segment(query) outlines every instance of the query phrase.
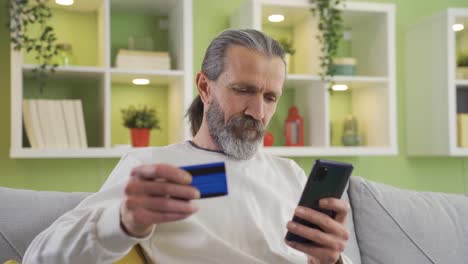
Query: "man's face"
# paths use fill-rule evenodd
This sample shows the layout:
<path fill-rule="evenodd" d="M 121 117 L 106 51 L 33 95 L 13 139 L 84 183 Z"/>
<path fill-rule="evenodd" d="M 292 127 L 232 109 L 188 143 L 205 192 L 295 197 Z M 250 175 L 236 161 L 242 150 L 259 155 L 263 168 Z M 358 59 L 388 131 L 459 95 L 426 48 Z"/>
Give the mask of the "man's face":
<path fill-rule="evenodd" d="M 282 88 L 285 76 L 285 65 L 280 57 L 267 57 L 257 52 L 238 46 L 232 46 L 227 51 L 224 71 L 216 81 L 210 81 L 211 91 L 208 101 L 209 106 L 206 113 L 208 128 L 210 135 L 226 154 L 241 159 L 247 159 L 253 156 L 263 138 L 264 131 L 276 109 L 277 104 L 282 92 Z"/>

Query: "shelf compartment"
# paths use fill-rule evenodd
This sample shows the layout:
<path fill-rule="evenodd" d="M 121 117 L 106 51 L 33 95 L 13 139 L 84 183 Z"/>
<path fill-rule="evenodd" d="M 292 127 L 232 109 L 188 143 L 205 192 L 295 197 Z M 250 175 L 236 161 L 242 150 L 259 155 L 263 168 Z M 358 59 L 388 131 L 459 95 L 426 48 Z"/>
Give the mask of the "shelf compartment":
<path fill-rule="evenodd" d="M 307 83 L 300 83 L 300 86 L 290 86 L 296 83 L 288 84 L 284 90 L 276 111 L 270 122 L 268 130 L 272 132 L 275 138 L 274 146 L 284 146 L 285 142 L 284 131 L 284 123 L 288 115 L 288 111 L 291 106 L 295 106 L 298 107 L 299 113 L 303 118 L 304 130 L 304 142 L 305 146 L 314 147 L 321 147 L 326 146 L 328 140 L 327 136 L 326 115 L 324 111 L 326 103 L 326 91 L 321 83 L 313 82 Z"/>
<path fill-rule="evenodd" d="M 105 41 L 104 37 L 105 27 L 105 13 L 104 0 L 84 0 L 69 6 L 63 6 L 53 3 L 49 3 L 53 15 L 50 20 L 50 25 L 53 27 L 57 37 L 56 44 L 63 43 L 71 44 L 72 48 L 72 56 L 70 60 L 70 65 L 89 66 L 105 66 Z M 37 63 L 34 52 L 27 53 L 23 52 L 23 62 L 27 64 L 33 64 Z M 32 34 L 39 33 L 39 28 L 35 27 L 31 29 Z"/>
<path fill-rule="evenodd" d="M 184 32 L 184 4 L 182 0 L 170 1 L 151 1 L 139 0 L 135 1 L 115 0 L 111 2 L 110 30 L 111 38 L 110 48 L 111 54 L 111 65 L 115 66 L 116 55 L 119 49 L 129 49 L 128 41 L 129 37 L 134 37 L 139 38 L 143 37 L 151 40 L 153 44 L 147 44 L 152 46 L 144 49 L 148 51 L 158 51 L 169 52 L 171 60 L 171 69 L 180 70 L 185 69 L 184 60 L 184 56 L 188 56 L 184 50 L 184 41 L 188 41 Z"/>
<path fill-rule="evenodd" d="M 104 81 L 104 73 L 92 72 L 93 73 L 85 72 L 91 75 L 84 79 L 82 73 L 70 72 L 65 71 L 46 77 L 42 91 L 40 89 L 30 70 L 27 69 L 23 71 L 23 89 L 22 93 L 24 99 L 68 100 L 73 99 L 79 99 L 82 103 L 87 139 L 87 143 L 89 147 L 104 147 L 104 129 L 103 124 L 104 116 L 103 107 L 105 98 L 103 97 Z M 23 137 L 23 147 L 27 146 L 26 143 L 26 138 Z"/>
<path fill-rule="evenodd" d="M 295 55 L 291 56 L 290 73 L 318 75 L 321 71 L 320 64 L 321 45 L 317 39 L 318 32 L 318 18 L 312 15 L 310 9 L 313 5 L 305 1 L 298 1 L 288 4 L 275 1 L 254 1 L 253 8 L 253 16 L 258 12 L 261 19 L 259 29 L 278 40 L 285 39 L 291 42 L 296 51 Z M 392 6 L 354 3 L 348 3 L 343 11 L 343 21 L 345 28 L 350 28 L 352 33 L 351 45 L 349 49 L 350 54 L 339 54 L 355 58 L 357 62 L 355 75 L 372 76 L 390 76 L 390 54 L 391 28 L 389 15 L 393 15 L 394 10 Z M 283 14 L 285 18 L 283 22 L 277 23 L 269 22 L 267 17 L 272 14 Z"/>
<path fill-rule="evenodd" d="M 110 122 L 110 135 L 111 139 L 110 144 L 112 146 L 124 144 L 130 144 L 130 137 L 129 130 L 122 125 L 121 109 L 126 108 L 130 105 L 138 106 L 146 105 L 156 109 L 157 116 L 160 120 L 160 124 L 161 130 L 152 130 L 150 140 L 151 146 L 161 146 L 183 140 L 184 109 L 180 108 L 180 104 L 183 100 L 183 77 L 177 72 L 169 76 L 165 75 L 138 74 L 118 73 L 111 73 Z M 131 78 L 147 78 L 152 82 L 148 85 L 137 86 L 131 83 Z"/>
<path fill-rule="evenodd" d="M 361 142 L 360 146 L 365 147 L 389 147 L 391 141 L 389 132 L 390 128 L 389 96 L 388 89 L 383 85 L 360 85 L 350 84 L 348 91 L 331 91 L 329 94 L 329 118 L 331 127 L 330 144 L 333 147 L 343 147 L 342 137 L 344 132 L 343 129 L 345 119 L 348 115 L 352 115 L 356 118 L 358 126 L 358 132 Z"/>

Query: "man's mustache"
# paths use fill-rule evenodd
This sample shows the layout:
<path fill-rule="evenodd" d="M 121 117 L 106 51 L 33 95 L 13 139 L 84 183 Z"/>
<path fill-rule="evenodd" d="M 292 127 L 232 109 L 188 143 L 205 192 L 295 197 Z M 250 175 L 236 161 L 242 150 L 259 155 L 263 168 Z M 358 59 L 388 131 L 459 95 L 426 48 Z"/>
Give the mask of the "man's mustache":
<path fill-rule="evenodd" d="M 249 116 L 244 116 L 239 116 L 232 119 L 232 123 L 235 125 L 240 127 L 246 129 L 254 130 L 258 132 L 262 132 L 264 131 L 264 127 L 261 121 L 255 119 Z"/>

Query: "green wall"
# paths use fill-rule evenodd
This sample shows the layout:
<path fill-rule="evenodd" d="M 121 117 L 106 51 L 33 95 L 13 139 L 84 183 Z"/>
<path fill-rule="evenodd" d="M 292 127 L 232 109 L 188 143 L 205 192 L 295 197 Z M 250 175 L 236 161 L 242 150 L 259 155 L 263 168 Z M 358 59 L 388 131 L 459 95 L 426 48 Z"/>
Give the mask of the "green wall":
<path fill-rule="evenodd" d="M 61 9 L 53 9 L 53 14 L 50 23 L 54 28 L 59 43 L 67 43 L 72 45 L 72 55 L 70 59 L 70 64 L 84 66 L 98 66 L 98 25 L 96 12 L 72 12 Z M 35 63 L 35 59 L 32 53 L 25 53 L 26 55 L 24 59 L 26 63 Z M 39 34 L 39 28 L 37 27 L 30 30 L 33 32 L 37 32 L 37 37 Z M 86 38 L 86 42 L 82 40 Z"/>
<path fill-rule="evenodd" d="M 399 155 L 388 157 L 372 157 L 338 158 L 334 159 L 352 162 L 356 166 L 355 174 L 373 180 L 405 188 L 458 193 L 465 191 L 466 181 L 468 177 L 468 159 L 458 158 L 411 158 L 406 156 L 405 119 L 405 112 L 412 109 L 406 109 L 404 93 L 405 86 L 404 61 L 404 32 L 408 27 L 422 17 L 430 15 L 449 7 L 468 7 L 468 2 L 464 0 L 435 0 L 431 1 L 423 0 L 394 0 L 392 1 L 373 1 L 371 2 L 394 3 L 397 7 L 397 65 L 398 133 Z M 0 87 L 1 91 L 0 102 L 0 119 L 6 124 L 4 129 L 0 131 L 0 166 L 3 170 L 0 174 L 0 186 L 50 190 L 79 191 L 96 191 L 104 181 L 116 163 L 118 159 L 65 159 L 57 160 L 51 159 L 33 160 L 9 158 L 10 132 L 10 71 L 9 67 L 10 59 L 7 28 L 0 26 Z M 210 40 L 225 28 L 229 27 L 229 15 L 246 0 L 219 1 L 215 0 L 197 0 L 193 2 L 194 14 L 194 70 L 197 71 L 200 67 L 204 52 Z M 296 160 L 307 172 L 311 168 L 314 158 L 297 158 Z M 6 23 L 5 0 L 0 4 L 1 26 Z M 277 121 L 276 126 L 280 126 L 282 121 Z M 286 96 L 285 101 L 291 100 Z M 279 116 L 277 120 L 284 120 Z"/>

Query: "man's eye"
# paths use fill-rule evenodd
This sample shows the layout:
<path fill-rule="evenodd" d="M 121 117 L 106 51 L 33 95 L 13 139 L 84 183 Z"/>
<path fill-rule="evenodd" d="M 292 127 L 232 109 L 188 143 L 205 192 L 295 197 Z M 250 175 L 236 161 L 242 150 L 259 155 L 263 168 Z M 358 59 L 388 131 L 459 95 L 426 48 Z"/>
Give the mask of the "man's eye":
<path fill-rule="evenodd" d="M 249 93 L 250 91 L 246 89 L 238 88 L 234 89 L 237 91 L 235 92 L 242 93 Z"/>
<path fill-rule="evenodd" d="M 278 99 L 274 96 L 267 96 L 266 99 L 270 102 L 276 102 L 277 100 Z"/>

